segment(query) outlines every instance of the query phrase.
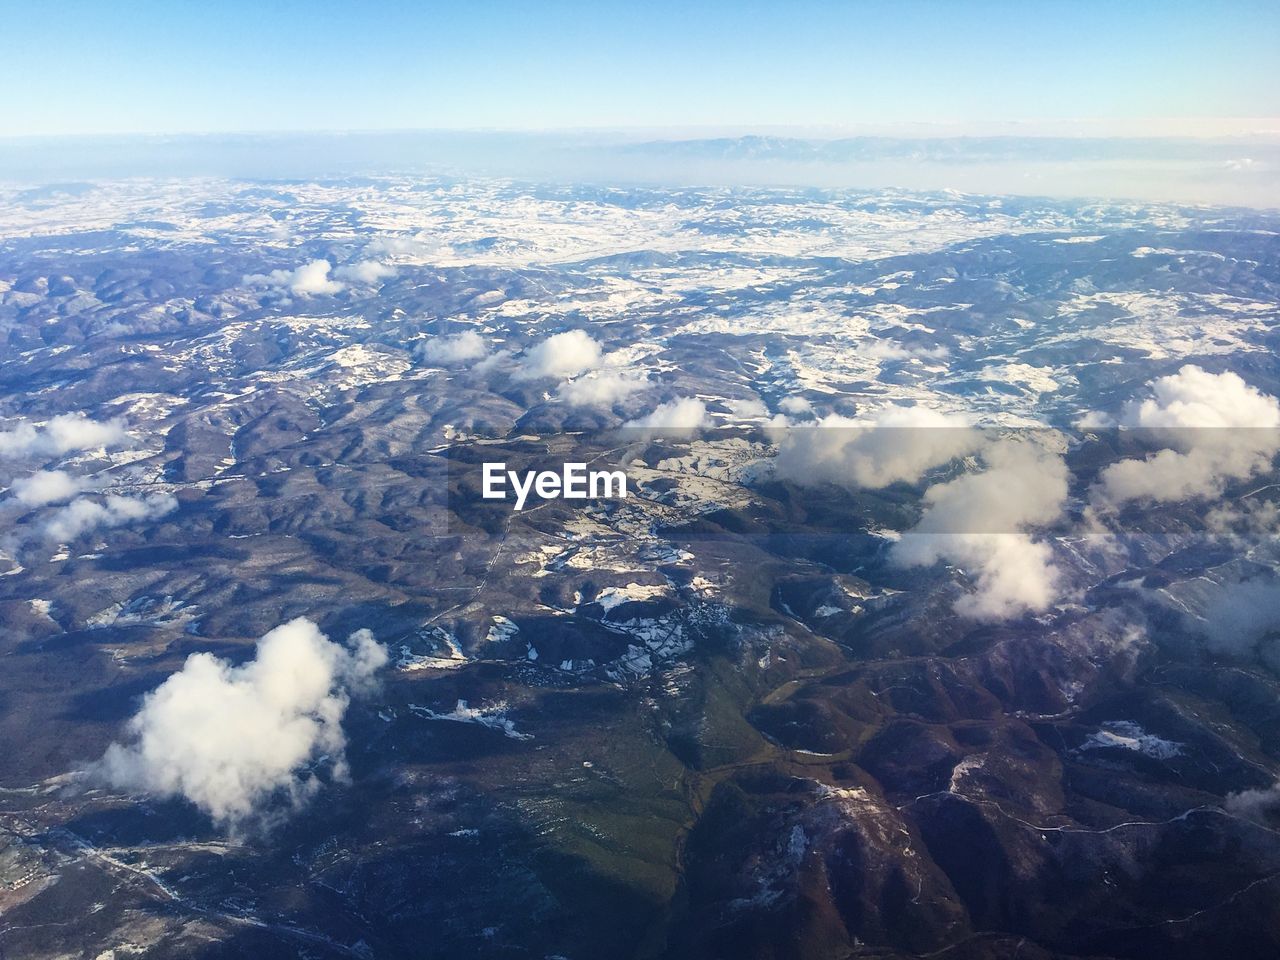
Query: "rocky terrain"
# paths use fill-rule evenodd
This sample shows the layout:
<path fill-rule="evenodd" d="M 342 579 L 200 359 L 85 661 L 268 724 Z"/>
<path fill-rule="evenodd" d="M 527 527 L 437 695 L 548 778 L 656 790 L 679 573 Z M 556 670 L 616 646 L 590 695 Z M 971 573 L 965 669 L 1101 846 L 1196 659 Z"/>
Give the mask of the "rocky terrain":
<path fill-rule="evenodd" d="M 1005 958 L 1273 957 L 1280 948 L 1280 588 L 1273 458 L 1280 449 L 1280 215 L 1246 210 L 885 192 L 623 188 L 394 177 L 327 181 L 125 180 L 0 190 L 0 957 Z M 478 497 L 477 465 L 492 459 L 520 467 L 580 460 L 625 469 L 632 488 L 625 501 L 542 501 L 523 511 Z M 266 638 L 303 617 L 324 635 L 278 634 L 325 667 L 312 694 L 281 707 Z"/>

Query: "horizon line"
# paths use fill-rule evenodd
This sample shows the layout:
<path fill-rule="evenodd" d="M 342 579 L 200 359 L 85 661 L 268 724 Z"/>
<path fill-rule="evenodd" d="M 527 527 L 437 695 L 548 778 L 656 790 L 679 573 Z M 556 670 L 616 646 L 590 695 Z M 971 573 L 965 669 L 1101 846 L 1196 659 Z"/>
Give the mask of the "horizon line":
<path fill-rule="evenodd" d="M 1014 139 L 1201 140 L 1280 139 L 1280 116 L 1273 117 L 1119 118 L 1080 118 L 1056 120 L 940 120 L 818 124 L 739 123 L 632 124 L 527 127 L 494 125 L 444 126 L 251 128 L 204 130 L 120 130 L 0 133 L 0 143 L 103 139 L 209 138 L 213 137 L 364 136 L 420 134 L 453 135 L 595 136 L 644 137 L 677 140 L 717 139 L 772 136 L 809 140 L 876 139 Z"/>

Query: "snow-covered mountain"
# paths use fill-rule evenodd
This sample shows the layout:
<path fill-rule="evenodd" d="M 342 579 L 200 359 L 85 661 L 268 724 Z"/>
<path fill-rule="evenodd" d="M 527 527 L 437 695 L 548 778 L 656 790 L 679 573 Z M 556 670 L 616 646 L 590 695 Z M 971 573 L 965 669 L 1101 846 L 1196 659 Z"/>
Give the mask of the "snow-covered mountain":
<path fill-rule="evenodd" d="M 307 181 L 119 180 L 0 190 L 0 795 L 0 952 L 9 955 L 488 957 L 1264 956 L 1274 952 L 1280 647 L 1273 457 L 1280 448 L 1280 214 L 1238 209 L 887 191 L 591 186 L 406 176 Z M 634 495 L 612 502 L 543 501 L 521 514 L 478 497 L 477 464 L 492 459 L 519 466 L 582 460 L 625 469 Z M 796 146 L 764 141 L 732 148 L 771 153 Z"/>

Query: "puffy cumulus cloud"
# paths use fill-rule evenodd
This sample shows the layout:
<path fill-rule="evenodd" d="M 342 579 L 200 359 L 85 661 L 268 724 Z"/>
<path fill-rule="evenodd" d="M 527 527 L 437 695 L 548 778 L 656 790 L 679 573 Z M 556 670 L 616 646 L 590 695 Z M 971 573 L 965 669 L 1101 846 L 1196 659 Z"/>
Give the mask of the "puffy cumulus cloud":
<path fill-rule="evenodd" d="M 177 500 L 168 493 L 142 497 L 129 497 L 109 495 L 101 499 L 81 498 L 57 509 L 43 521 L 40 530 L 46 540 L 57 542 L 68 542 L 89 532 L 122 526 L 131 522 L 161 517 L 177 509 Z"/>
<path fill-rule="evenodd" d="M 423 259 L 441 252 L 442 247 L 439 241 L 425 234 L 419 234 L 412 236 L 379 236 L 370 241 L 365 250 L 367 254 L 374 255 L 409 257 Z"/>
<path fill-rule="evenodd" d="M 949 356 L 949 350 L 944 346 L 925 347 L 915 346 L 906 346 L 896 341 L 884 340 L 874 340 L 860 348 L 859 352 L 873 359 L 884 361 L 897 361 L 917 359 L 929 359 L 934 360 L 943 359 Z"/>
<path fill-rule="evenodd" d="M 329 278 L 331 266 L 327 260 L 314 260 L 295 269 L 288 277 L 287 285 L 291 292 L 304 295 L 319 294 L 334 294 L 344 289 L 342 284 Z"/>
<path fill-rule="evenodd" d="M 20 424 L 10 430 L 0 431 L 0 457 L 16 458 L 34 456 L 46 457 L 59 456 L 72 452 L 115 446 L 124 441 L 126 436 L 122 422 L 118 419 L 102 422 L 92 420 L 80 414 L 67 414 L 57 416 L 38 426 L 27 423 Z"/>
<path fill-rule="evenodd" d="M 573 330 L 554 335 L 526 350 L 521 359 L 515 375 L 518 379 L 569 378 L 600 366 L 602 358 L 601 345 L 582 330 Z"/>
<path fill-rule="evenodd" d="M 181 669 L 146 696 L 137 714 L 129 721 L 126 743 L 113 743 L 88 772 L 92 778 L 123 790 L 187 799 L 220 824 L 234 828 L 267 816 L 272 804 L 283 798 L 295 807 L 318 790 L 318 781 L 306 766 L 326 755 L 332 760 L 335 778 L 346 778 L 345 737 L 341 724 L 352 694 L 370 689 L 375 671 L 387 662 L 387 652 L 366 629 L 352 634 L 345 646 L 330 641 L 312 621 L 300 617 L 272 630 L 258 641 L 255 659 L 237 667 L 206 652 L 190 655 Z"/>
<path fill-rule="evenodd" d="M 1200 625 L 1208 650 L 1236 658 L 1258 656 L 1275 669 L 1280 669 L 1280 646 L 1275 635 L 1280 629 L 1280 581 L 1270 576 L 1261 576 L 1246 580 L 1229 581 L 1213 593 L 1204 607 Z"/>
<path fill-rule="evenodd" d="M 1142 460 L 1130 459 L 1111 464 L 1101 472 L 1094 494 L 1095 500 L 1112 505 L 1143 499 L 1166 502 L 1219 495 L 1227 481 L 1250 477 L 1266 469 L 1280 448 L 1280 401 L 1259 391 L 1234 373 L 1213 374 L 1189 364 L 1174 374 L 1153 381 L 1150 397 L 1128 403 L 1119 417 L 1118 426 L 1152 431 L 1151 437 L 1170 446 Z M 1091 428 L 1101 425 L 1096 417 L 1081 422 Z"/>
<path fill-rule="evenodd" d="M 760 400 L 756 398 L 746 398 L 742 399 L 733 399 L 726 402 L 732 416 L 742 419 L 763 419 L 768 417 L 769 413 L 767 406 Z"/>
<path fill-rule="evenodd" d="M 977 450 L 983 440 L 965 419 L 918 407 L 892 407 L 867 420 L 830 415 L 811 425 L 793 426 L 778 432 L 779 449 L 775 463 L 777 476 L 800 483 L 829 482 L 852 488 L 879 488 L 898 481 L 916 482 L 929 470 Z"/>
<path fill-rule="evenodd" d="M 647 415 L 630 421 L 624 426 L 649 430 L 691 431 L 709 426 L 711 422 L 704 401 L 694 398 L 679 398 L 660 405 Z"/>
<path fill-rule="evenodd" d="M 293 270 L 276 270 L 264 275 L 247 275 L 244 279 L 247 284 L 272 286 L 287 289 L 296 295 L 330 295 L 338 293 L 345 288 L 343 284 L 329 277 L 332 266 L 327 260 L 318 259 L 302 265 Z"/>
<path fill-rule="evenodd" d="M 1206 529 L 1213 535 L 1238 544 L 1256 540 L 1260 537 L 1270 537 L 1280 533 L 1280 505 L 1273 501 L 1243 499 L 1232 503 L 1224 503 L 1208 510 L 1204 516 Z"/>
<path fill-rule="evenodd" d="M 926 509 L 919 523 L 891 547 L 890 560 L 901 567 L 930 566 L 943 559 L 976 574 L 975 590 L 956 603 L 957 614 L 979 620 L 998 620 L 1047 609 L 1056 599 L 1059 576 L 1049 545 L 1032 540 L 1025 528 L 1054 522 L 1061 514 L 1068 491 L 1068 471 L 1062 458 L 1024 442 L 1009 441 L 991 445 L 983 452 L 986 470 L 929 487 L 924 498 Z"/>
<path fill-rule="evenodd" d="M 579 407 L 606 407 L 649 386 L 647 375 L 643 373 L 636 374 L 607 370 L 590 372 L 573 380 L 562 383 L 557 390 L 557 397 L 568 405 Z"/>
<path fill-rule="evenodd" d="M 443 365 L 451 365 L 473 360 L 478 360 L 486 356 L 488 349 L 486 341 L 476 331 L 466 331 L 456 334 L 431 338 L 416 349 L 420 358 L 429 363 Z"/>
<path fill-rule="evenodd" d="M 395 275 L 396 271 L 394 266 L 377 260 L 367 259 L 346 264 L 333 271 L 335 277 L 344 280 L 367 285 L 373 285 L 379 281 Z M 319 263 L 326 263 L 326 261 L 315 261 Z"/>
<path fill-rule="evenodd" d="M 999 621 L 1046 609 L 1056 600 L 1058 576 L 1050 547 L 1023 534 L 939 534 L 925 535 L 909 532 L 894 547 L 892 555 L 895 562 L 904 566 L 929 566 L 944 559 L 964 569 L 977 571 L 975 590 L 956 602 L 955 610 L 959 615 L 981 621 Z"/>
<path fill-rule="evenodd" d="M 1112 428 L 1116 426 L 1115 419 L 1106 414 L 1095 411 L 1088 411 L 1075 420 L 1074 427 L 1079 431 L 1085 433 Z"/>
<path fill-rule="evenodd" d="M 784 398 L 779 402 L 778 407 L 781 412 L 793 416 L 801 416 L 810 414 L 814 411 L 811 402 L 806 398 L 799 396 L 789 396 Z"/>
<path fill-rule="evenodd" d="M 27 507 L 37 507 L 69 500 L 85 490 L 94 488 L 98 483 L 91 477 L 78 477 L 61 470 L 42 470 L 32 475 L 15 480 L 10 490 L 17 503 Z"/>
<path fill-rule="evenodd" d="M 472 370 L 481 375 L 487 375 L 498 369 L 510 369 L 513 353 L 508 350 L 498 350 L 476 362 Z"/>
<path fill-rule="evenodd" d="M 1245 790 L 1228 795 L 1223 806 L 1228 813 L 1264 825 L 1268 825 L 1268 821 L 1280 812 L 1280 780 L 1266 788 Z"/>

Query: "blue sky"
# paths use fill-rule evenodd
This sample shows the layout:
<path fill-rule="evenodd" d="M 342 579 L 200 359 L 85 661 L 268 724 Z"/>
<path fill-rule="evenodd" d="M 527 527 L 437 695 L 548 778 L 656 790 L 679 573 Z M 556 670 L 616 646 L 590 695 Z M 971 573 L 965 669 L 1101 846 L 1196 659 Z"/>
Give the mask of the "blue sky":
<path fill-rule="evenodd" d="M 1059 2 L 969 0 L 945 2 L 635 3 L 500 2 L 430 3 L 241 2 L 21 2 L 0 0 L 0 135 L 85 133 L 456 128 L 470 129 L 855 127 L 860 124 L 945 123 L 1009 120 L 1041 122 L 1089 118 L 1128 122 L 1158 118 L 1280 117 L 1280 2 L 1199 2 L 1131 0 Z"/>

